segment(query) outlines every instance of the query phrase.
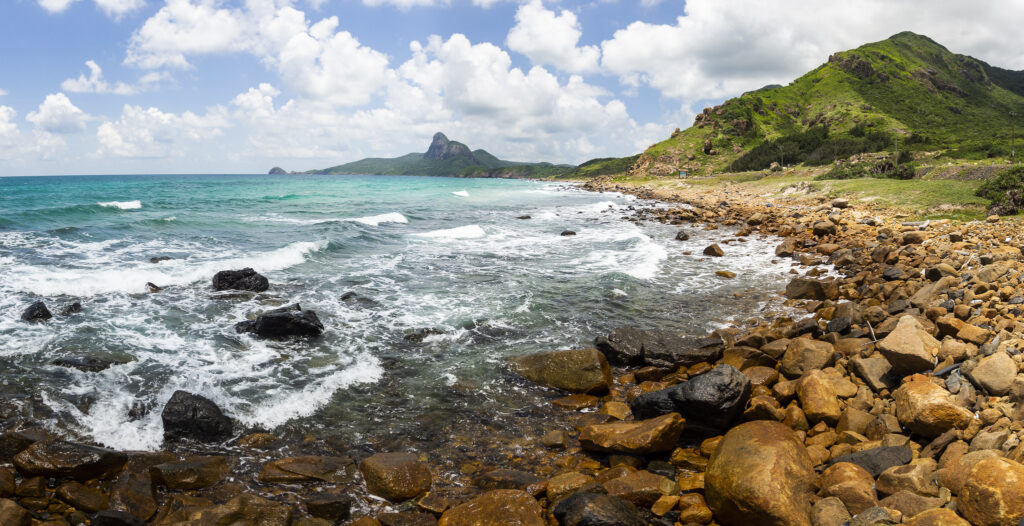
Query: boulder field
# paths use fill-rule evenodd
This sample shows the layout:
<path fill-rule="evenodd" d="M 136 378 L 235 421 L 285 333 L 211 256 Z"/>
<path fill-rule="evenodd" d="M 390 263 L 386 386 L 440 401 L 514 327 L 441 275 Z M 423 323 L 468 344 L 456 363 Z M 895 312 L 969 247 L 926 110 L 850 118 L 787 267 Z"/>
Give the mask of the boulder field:
<path fill-rule="evenodd" d="M 0 432 L 0 525 L 65 524 L 399 525 L 720 526 L 1018 525 L 1024 517 L 1024 355 L 1024 243 L 1018 225 L 995 218 L 985 222 L 912 222 L 855 207 L 846 201 L 776 202 L 719 188 L 676 198 L 682 206 L 638 207 L 632 221 L 656 221 L 720 235 L 704 254 L 729 272 L 730 247 L 754 235 L 777 239 L 776 260 L 790 262 L 790 281 L 759 316 L 704 335 L 686 335 L 655 327 L 620 327 L 579 348 L 518 355 L 504 364 L 516 385 L 549 390 L 553 414 L 542 431 L 520 430 L 517 442 L 486 457 L 487 439 L 458 447 L 487 462 L 440 463 L 436 451 L 371 451 L 361 448 L 268 457 L 277 436 L 263 432 L 247 434 L 198 394 L 176 393 L 162 415 L 167 442 L 187 445 L 172 452 L 120 452 L 66 441 L 35 428 Z M 315 336 L 320 322 L 295 305 L 242 324 L 240 331 L 270 338 L 283 336 L 272 327 L 288 327 L 298 336 Z M 263 284 L 240 272 L 222 276 L 227 288 L 259 289 Z M 593 185 L 590 189 L 626 191 L 642 198 L 667 197 L 641 188 Z M 211 452 L 212 444 L 231 444 L 227 452 Z M 35 308 L 26 318 L 43 320 Z"/>

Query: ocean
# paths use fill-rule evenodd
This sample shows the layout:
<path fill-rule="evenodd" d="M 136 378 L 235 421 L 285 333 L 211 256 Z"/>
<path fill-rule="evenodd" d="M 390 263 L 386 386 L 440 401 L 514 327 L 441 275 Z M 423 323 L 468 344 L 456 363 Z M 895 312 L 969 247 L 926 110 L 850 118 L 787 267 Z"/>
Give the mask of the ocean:
<path fill-rule="evenodd" d="M 491 414 L 525 414 L 556 395 L 508 374 L 503 358 L 523 353 L 585 346 L 617 326 L 657 327 L 699 334 L 758 313 L 784 287 L 790 262 L 772 262 L 774 241 L 753 236 L 739 240 L 730 231 L 630 221 L 632 208 L 664 206 L 622 195 L 589 193 L 569 185 L 534 181 L 380 176 L 142 175 L 62 177 L 0 178 L 0 416 L 7 425 L 31 423 L 71 437 L 119 449 L 154 450 L 162 445 L 161 409 L 175 390 L 182 389 L 213 399 L 236 423 L 239 432 L 262 429 L 293 440 L 326 434 L 349 443 L 398 444 L 440 440 L 452 425 Z M 234 332 L 233 325 L 266 310 L 296 302 L 316 312 L 327 328 L 322 338 L 285 342 L 260 341 Z M 262 294 L 215 293 L 210 284 L 214 272 L 251 267 L 270 278 L 271 288 Z M 52 364 L 56 359 L 78 357 L 109 359 L 116 365 L 94 373 Z M 56 316 L 47 322 L 31 324 L 18 320 L 23 309 L 41 299 Z M 706 258 L 700 251 L 714 241 L 724 246 L 726 258 Z M 61 317 L 59 310 L 78 301 L 82 312 Z M 716 269 L 737 272 L 735 280 L 715 276 Z M 688 241 L 673 240 L 680 227 L 692 234 Z M 163 290 L 149 293 L 147 283 Z"/>

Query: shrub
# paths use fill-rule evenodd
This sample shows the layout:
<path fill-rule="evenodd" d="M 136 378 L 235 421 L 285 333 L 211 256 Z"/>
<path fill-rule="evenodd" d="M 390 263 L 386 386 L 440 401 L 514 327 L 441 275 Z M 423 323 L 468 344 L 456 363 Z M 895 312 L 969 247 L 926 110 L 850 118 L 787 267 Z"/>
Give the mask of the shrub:
<path fill-rule="evenodd" d="M 976 191 L 976 195 L 990 200 L 989 213 L 1000 215 L 1011 215 L 1016 213 L 1024 207 L 1024 167 L 1017 166 L 1009 169 L 983 183 Z"/>

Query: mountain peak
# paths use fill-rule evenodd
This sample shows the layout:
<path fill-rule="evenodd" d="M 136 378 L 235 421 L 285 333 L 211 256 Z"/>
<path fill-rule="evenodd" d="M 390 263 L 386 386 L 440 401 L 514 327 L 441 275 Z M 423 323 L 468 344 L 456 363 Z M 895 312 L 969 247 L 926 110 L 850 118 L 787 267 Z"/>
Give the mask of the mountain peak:
<path fill-rule="evenodd" d="M 432 141 L 427 151 L 423 156 L 424 159 L 431 160 L 445 160 L 454 157 L 464 156 L 472 158 L 473 154 L 467 146 L 456 141 L 450 141 L 442 132 L 437 132 L 433 137 Z"/>

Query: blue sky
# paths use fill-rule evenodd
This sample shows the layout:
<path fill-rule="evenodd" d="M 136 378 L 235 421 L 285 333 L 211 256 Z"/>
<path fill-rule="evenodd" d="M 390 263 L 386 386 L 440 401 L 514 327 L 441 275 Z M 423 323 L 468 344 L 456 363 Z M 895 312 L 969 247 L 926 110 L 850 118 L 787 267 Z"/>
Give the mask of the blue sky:
<path fill-rule="evenodd" d="M 910 29 L 930 36 L 951 49 L 1012 69 L 1024 69 L 1024 38 L 1015 23 L 1024 18 L 1024 0 L 995 3 L 900 1 L 823 2 L 731 0 L 559 0 L 7 0 L 0 9 L 0 170 L 0 175 L 115 173 L 181 173 L 262 172 L 275 165 L 298 170 L 327 166 L 370 156 L 393 156 L 424 149 L 435 130 L 508 159 L 580 162 L 590 158 L 634 154 L 690 122 L 701 108 L 766 84 L 785 83 L 825 61 L 829 54 Z"/>

